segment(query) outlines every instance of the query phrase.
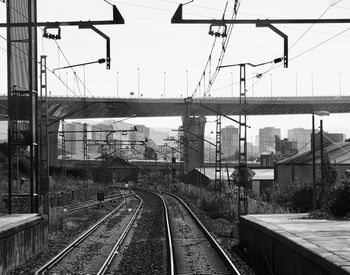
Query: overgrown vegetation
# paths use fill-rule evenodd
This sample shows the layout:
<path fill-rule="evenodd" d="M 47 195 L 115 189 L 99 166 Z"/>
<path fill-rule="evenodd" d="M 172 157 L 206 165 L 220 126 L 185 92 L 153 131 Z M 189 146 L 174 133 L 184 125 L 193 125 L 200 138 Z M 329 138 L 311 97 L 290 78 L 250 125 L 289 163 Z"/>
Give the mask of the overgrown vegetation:
<path fill-rule="evenodd" d="M 213 219 L 218 219 L 223 218 L 229 220 L 237 219 L 237 189 L 231 180 L 229 184 L 227 181 L 223 182 L 221 189 L 213 183 L 211 183 L 206 187 L 190 184 L 185 184 L 181 178 L 174 180 L 174 183 L 170 180 L 166 174 L 162 174 L 158 172 L 151 175 L 144 187 L 148 189 L 151 185 L 156 190 L 167 190 L 176 194 L 186 199 L 203 211 L 206 212 L 209 217 Z M 267 213 L 271 214 L 276 213 L 290 213 L 289 209 L 267 200 L 261 197 L 257 197 L 251 192 L 248 199 L 248 209 L 250 214 L 260 214 Z"/>
<path fill-rule="evenodd" d="M 316 206 L 317 210 L 315 213 L 311 213 L 311 216 L 317 218 L 331 218 L 350 217 L 350 170 L 345 171 L 345 172 L 342 176 L 337 168 L 336 163 L 331 163 L 327 154 L 325 152 L 323 159 L 324 164 L 322 170 L 319 166 L 319 171 L 321 174 L 323 169 L 324 183 L 318 182 L 316 184 Z M 287 191 L 282 193 L 271 190 L 271 200 L 282 206 L 287 207 L 296 212 L 308 212 L 312 211 L 313 193 L 313 188 L 308 184 L 294 182 L 288 189 Z"/>
<path fill-rule="evenodd" d="M 188 199 L 212 218 L 220 218 L 231 219 L 237 217 L 237 188 L 231 183 L 226 182 L 222 185 L 221 190 L 215 188 L 214 184 L 212 183 L 205 187 L 190 184 L 186 184 L 182 181 L 176 180 L 175 184 L 169 181 L 166 174 L 157 173 L 150 177 L 149 181 L 153 183 L 155 189 L 162 190 L 168 190 L 173 192 Z M 344 175 L 340 174 L 335 163 L 331 163 L 327 154 L 324 154 L 324 162 L 323 169 L 324 185 L 317 181 L 316 190 L 316 200 L 317 212 L 311 213 L 311 217 L 320 218 L 331 218 L 350 217 L 350 169 L 346 171 Z M 293 182 L 286 191 L 280 192 L 275 189 L 269 189 L 265 193 L 258 196 L 251 192 L 248 195 L 248 214 L 267 214 L 302 213 L 311 212 L 313 207 L 313 189 L 310 183 Z"/>

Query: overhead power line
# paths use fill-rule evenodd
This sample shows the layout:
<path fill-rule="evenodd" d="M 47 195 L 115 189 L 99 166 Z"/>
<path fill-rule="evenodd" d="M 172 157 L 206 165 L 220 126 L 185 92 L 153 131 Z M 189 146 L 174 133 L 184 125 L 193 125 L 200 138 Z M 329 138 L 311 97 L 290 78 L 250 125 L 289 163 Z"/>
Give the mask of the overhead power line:
<path fill-rule="evenodd" d="M 219 72 L 219 68 L 221 65 L 223 61 L 232 31 L 233 25 L 231 24 L 228 29 L 227 35 L 224 35 L 221 50 L 221 52 L 214 72 L 212 76 L 211 70 L 212 56 L 216 45 L 217 39 L 218 36 L 215 36 L 208 58 L 203 71 L 201 75 L 200 79 L 192 94 L 193 97 L 197 93 L 199 89 L 200 91 L 201 86 L 205 87 L 205 78 L 208 70 L 209 70 L 208 75 L 209 73 L 208 84 L 206 89 L 204 89 L 205 96 L 208 90 L 209 92 L 211 88 L 216 79 L 217 76 Z M 236 18 L 239 6 L 239 1 L 236 0 L 233 9 L 233 13 L 231 19 L 235 19 Z M 222 17 L 224 19 L 228 5 L 228 1 L 227 0 L 225 7 Z M 219 28 L 219 32 L 221 28 L 221 26 L 220 25 Z"/>
<path fill-rule="evenodd" d="M 310 25 L 296 41 L 290 46 L 288 50 L 290 51 L 308 32 L 312 29 L 315 24 L 316 23 L 314 23 Z M 326 10 L 317 18 L 320 19 L 333 7 L 333 6 L 342 1 L 343 0 L 338 0 L 337 2 L 332 4 L 328 6 Z"/>
<path fill-rule="evenodd" d="M 85 84 L 81 79 L 76 73 L 74 69 L 72 67 L 72 70 L 76 76 L 77 80 L 83 85 L 85 91 L 88 91 L 93 98 L 93 95 L 91 91 L 87 88 Z M 57 40 L 54 40 L 60 52 L 61 52 L 65 59 L 68 64 L 70 65 L 70 63 L 68 59 L 58 43 Z M 8 5 L 8 3 L 5 4 L 8 6 L 17 13 L 27 19 L 29 18 L 13 7 Z M 76 97 L 76 95 L 72 89 L 67 86 L 69 85 L 65 84 L 66 87 L 70 89 L 67 89 L 72 92 Z M 52 70 L 50 70 L 48 71 L 55 75 L 55 77 L 57 77 Z M 58 76 L 58 78 L 62 84 L 64 82 Z M 45 32 L 45 28 L 40 27 L 41 30 Z M 7 42 L 7 39 L 3 37 L 1 38 L 4 38 Z M 10 43 L 13 45 L 14 45 L 11 41 Z M 82 95 L 80 92 L 80 96 L 82 97 Z M 29 55 L 27 54 L 26 54 L 27 56 Z"/>

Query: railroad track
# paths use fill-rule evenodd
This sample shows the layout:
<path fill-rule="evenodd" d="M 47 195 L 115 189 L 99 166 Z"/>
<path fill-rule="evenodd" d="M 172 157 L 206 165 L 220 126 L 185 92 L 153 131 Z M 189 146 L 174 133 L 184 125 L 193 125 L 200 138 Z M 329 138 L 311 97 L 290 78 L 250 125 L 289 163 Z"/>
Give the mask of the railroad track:
<path fill-rule="evenodd" d="M 116 274 L 128 245 L 122 249 L 124 242 L 128 243 L 132 241 L 135 230 L 130 233 L 143 202 L 139 196 L 132 192 L 133 197 L 123 196 L 123 201 L 117 208 L 80 237 L 44 266 L 38 270 L 35 274 L 60 274 L 64 273 L 95 274 Z M 240 274 L 227 255 L 194 214 L 181 199 L 169 193 L 158 193 L 142 190 L 155 194 L 160 197 L 163 205 L 165 232 L 164 238 L 167 242 L 163 245 L 167 252 L 164 261 L 164 271 L 171 275 L 178 274 Z M 131 264 L 137 259 L 129 257 L 126 263 Z M 146 271 L 146 266 L 142 263 L 139 268 Z M 147 247 L 139 253 L 147 253 Z M 135 241 L 140 241 L 140 234 Z M 130 274 L 125 272 L 121 274 Z"/>
<path fill-rule="evenodd" d="M 91 200 L 89 200 L 61 207 L 62 208 L 63 208 L 64 213 L 70 213 L 74 212 L 91 207 L 98 205 L 99 203 L 100 202 L 95 199 Z M 123 196 L 131 196 L 134 194 L 130 193 L 128 194 L 123 194 L 122 190 L 121 189 L 119 194 L 117 194 L 106 196 L 104 202 L 108 202 L 109 201 L 118 199 L 123 198 Z"/>
<path fill-rule="evenodd" d="M 165 192 L 157 195 L 162 199 L 165 210 L 168 246 L 168 266 L 169 274 L 240 274 L 238 270 L 224 251 L 207 230 L 195 215 L 183 201 L 178 196 Z"/>
<path fill-rule="evenodd" d="M 130 230 L 140 210 L 142 204 L 142 200 L 138 195 L 131 191 L 132 197 L 129 194 L 128 197 L 123 194 L 123 202 L 118 205 L 115 209 L 84 233 L 50 261 L 34 273 L 36 274 L 60 274 L 65 273 L 101 274 L 106 274 L 110 265 Z"/>

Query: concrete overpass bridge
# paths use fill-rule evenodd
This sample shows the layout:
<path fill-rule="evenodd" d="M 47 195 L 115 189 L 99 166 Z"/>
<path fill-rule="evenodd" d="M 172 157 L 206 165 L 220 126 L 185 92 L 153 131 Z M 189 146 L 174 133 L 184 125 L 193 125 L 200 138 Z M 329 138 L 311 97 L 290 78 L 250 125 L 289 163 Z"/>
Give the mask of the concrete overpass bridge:
<path fill-rule="evenodd" d="M 187 113 L 189 104 L 182 98 L 151 99 L 141 98 L 91 98 L 69 97 L 48 97 L 49 115 L 51 121 L 66 119 L 78 119 L 126 117 L 134 115 L 138 117 L 154 117 L 183 116 Z M 192 114 L 200 116 L 212 116 L 217 114 L 209 109 L 217 110 L 217 106 L 221 106 L 221 113 L 227 115 L 239 115 L 244 110 L 247 115 L 271 115 L 294 114 L 310 114 L 315 111 L 320 110 L 325 110 L 331 113 L 346 113 L 350 112 L 350 96 L 329 96 L 317 97 L 247 97 L 247 104 L 243 106 L 239 104 L 239 97 L 215 97 L 193 98 L 193 103 L 191 107 Z M 0 96 L 0 117 L 5 120 L 7 113 L 7 96 Z"/>
<path fill-rule="evenodd" d="M 48 107 L 50 131 L 54 132 L 58 131 L 60 121 L 63 119 L 83 119 L 129 117 L 133 116 L 140 117 L 162 117 L 179 116 L 183 117 L 183 125 L 185 129 L 200 136 L 204 136 L 205 116 L 213 116 L 217 115 L 215 111 L 220 105 L 221 113 L 225 115 L 234 116 L 244 112 L 247 116 L 256 115 L 310 114 L 319 110 L 323 110 L 333 113 L 350 113 L 350 96 L 329 96 L 315 97 L 246 97 L 247 104 L 241 105 L 238 97 L 212 97 L 194 98 L 190 100 L 181 98 L 150 99 L 144 98 L 91 98 L 69 97 L 48 97 Z M 51 161 L 57 161 L 57 149 L 58 135 L 52 135 L 49 142 L 51 146 L 50 151 Z M 7 115 L 7 96 L 0 96 L 0 118 L 6 119 Z M 195 154 L 191 151 L 188 162 L 193 164 L 195 168 L 201 162 Z M 199 151 L 203 151 L 204 147 L 203 141 L 198 141 L 197 145 L 191 144 L 191 147 L 197 148 Z"/>

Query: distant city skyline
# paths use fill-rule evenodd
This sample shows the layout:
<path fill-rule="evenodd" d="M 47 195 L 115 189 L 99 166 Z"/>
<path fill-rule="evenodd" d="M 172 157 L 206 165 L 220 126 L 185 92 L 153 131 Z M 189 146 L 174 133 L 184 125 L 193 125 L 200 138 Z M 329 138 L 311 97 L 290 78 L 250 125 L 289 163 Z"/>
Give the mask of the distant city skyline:
<path fill-rule="evenodd" d="M 295 120 L 290 121 L 290 116 L 277 116 L 283 118 L 277 119 L 273 116 L 258 117 L 248 116 L 248 123 L 252 124 L 252 129 L 247 129 L 247 134 L 248 142 L 256 144 L 255 138 L 259 133 L 259 129 L 266 127 L 273 127 L 281 129 L 281 138 L 288 138 L 288 130 L 296 128 L 303 128 L 311 131 L 311 116 L 300 115 L 300 124 L 293 121 Z M 177 136 L 177 132 L 171 131 L 182 125 L 181 118 L 169 117 L 171 118 L 157 118 L 157 122 L 155 123 L 152 118 L 132 118 L 124 122 L 119 122 L 118 124 L 121 128 L 128 125 L 135 125 L 140 124 L 149 127 L 154 134 L 156 131 L 163 133 L 159 139 L 160 141 L 163 137 L 170 136 Z M 331 120 L 331 116 L 335 116 L 339 117 L 339 115 L 332 115 L 324 119 L 324 132 L 339 133 L 345 134 L 345 138 L 350 137 L 350 133 L 343 121 L 335 119 L 335 123 Z M 215 117 L 208 117 L 206 125 L 205 136 L 215 141 L 215 122 L 214 124 Z M 98 124 L 107 121 L 117 121 L 124 118 L 115 118 L 117 119 L 91 120 L 66 120 L 66 122 L 71 122 L 78 121 L 84 123 Z M 2 121 L 0 124 L 0 140 L 7 140 L 7 121 Z M 254 123 L 250 123 L 253 120 L 257 120 L 259 125 L 261 125 L 261 121 L 267 120 L 261 128 L 254 127 Z M 224 119 L 222 128 L 229 126 L 237 127 L 237 125 L 233 125 Z M 319 125 L 317 118 L 315 124 L 316 132 Z M 175 125 L 177 126 L 166 127 L 170 125 Z M 338 127 L 337 126 L 343 124 L 345 125 Z M 282 128 L 277 126 L 282 125 Z M 286 127 L 287 124 L 290 127 Z"/>
<path fill-rule="evenodd" d="M 247 124 L 252 127 L 247 130 L 247 137 L 249 142 L 255 143 L 255 136 L 259 134 L 259 129 L 267 127 L 281 128 L 281 138 L 288 138 L 288 129 L 301 128 L 312 130 L 312 115 L 281 115 L 273 116 L 248 116 Z M 170 131 L 177 128 L 182 125 L 181 117 L 169 117 L 165 118 L 161 117 L 155 118 L 136 118 L 131 119 L 132 123 L 145 125 L 152 128 L 159 128 L 168 129 L 170 135 L 175 135 Z M 344 133 L 346 137 L 350 137 L 350 129 L 345 122 L 347 121 L 349 115 L 343 114 L 330 114 L 330 117 L 323 118 L 324 130 L 328 132 L 337 133 Z M 205 135 L 210 136 L 212 131 L 215 133 L 215 122 L 216 117 L 208 116 L 206 126 Z M 224 118 L 222 120 L 222 128 L 229 126 L 239 126 Z M 320 118 L 316 116 L 315 119 L 315 128 L 319 127 L 319 122 Z M 172 125 L 170 129 L 169 125 Z M 238 118 L 233 116 L 233 118 Z"/>

